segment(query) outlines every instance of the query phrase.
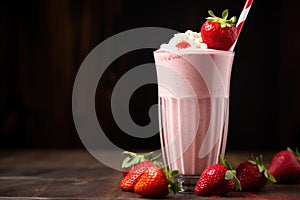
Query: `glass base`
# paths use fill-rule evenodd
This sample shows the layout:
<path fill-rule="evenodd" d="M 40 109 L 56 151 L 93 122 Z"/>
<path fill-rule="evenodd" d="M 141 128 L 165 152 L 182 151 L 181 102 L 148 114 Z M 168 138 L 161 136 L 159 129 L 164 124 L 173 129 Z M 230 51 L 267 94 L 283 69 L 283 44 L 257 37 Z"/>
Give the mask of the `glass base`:
<path fill-rule="evenodd" d="M 193 175 L 179 175 L 174 177 L 175 182 L 181 187 L 181 191 L 178 192 L 182 193 L 194 193 L 194 190 L 197 183 L 199 179 L 199 176 Z"/>

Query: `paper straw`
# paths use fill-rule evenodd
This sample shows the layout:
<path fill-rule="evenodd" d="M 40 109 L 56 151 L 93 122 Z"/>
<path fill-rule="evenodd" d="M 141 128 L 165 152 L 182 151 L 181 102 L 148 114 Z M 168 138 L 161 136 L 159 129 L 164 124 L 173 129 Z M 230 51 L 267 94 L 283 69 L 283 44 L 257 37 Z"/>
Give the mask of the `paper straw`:
<path fill-rule="evenodd" d="M 237 38 L 235 42 L 230 49 L 232 51 L 233 51 L 236 44 L 241 31 L 243 27 L 243 26 L 248 14 L 253 2 L 253 0 L 247 0 L 241 13 L 239 17 L 238 21 L 236 25 L 237 31 Z"/>

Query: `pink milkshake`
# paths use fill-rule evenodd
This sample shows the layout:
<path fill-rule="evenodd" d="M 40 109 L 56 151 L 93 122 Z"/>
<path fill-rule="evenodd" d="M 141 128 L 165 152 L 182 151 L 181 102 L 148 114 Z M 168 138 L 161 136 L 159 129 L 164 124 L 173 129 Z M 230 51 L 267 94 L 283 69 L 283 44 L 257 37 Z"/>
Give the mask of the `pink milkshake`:
<path fill-rule="evenodd" d="M 225 151 L 227 135 L 228 121 L 229 94 L 231 70 L 234 56 L 234 52 L 230 51 L 215 50 L 207 49 L 201 41 L 197 41 L 198 37 L 192 32 L 181 34 L 179 40 L 184 40 L 192 44 L 190 48 L 182 49 L 171 48 L 178 42 L 178 37 L 170 41 L 169 44 L 154 52 L 159 88 L 160 120 L 160 135 L 164 162 L 170 166 L 171 170 L 178 170 L 180 174 L 177 178 L 177 180 L 185 192 L 193 191 L 196 183 L 203 170 L 210 165 L 217 163 L 219 155 L 224 155 Z"/>

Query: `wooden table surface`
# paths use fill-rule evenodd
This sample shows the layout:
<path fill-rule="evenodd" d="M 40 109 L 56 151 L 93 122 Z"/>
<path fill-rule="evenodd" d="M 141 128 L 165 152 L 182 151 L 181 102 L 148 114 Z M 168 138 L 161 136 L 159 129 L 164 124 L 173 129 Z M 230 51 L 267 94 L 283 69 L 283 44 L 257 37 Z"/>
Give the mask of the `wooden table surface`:
<path fill-rule="evenodd" d="M 81 150 L 35 150 L 27 151 L 14 151 L 0 151 L 0 199 L 67 199 L 144 199 L 133 193 L 120 191 L 118 184 L 121 179 L 122 173 L 113 169 L 108 168 L 92 157 L 87 151 Z M 300 184 L 291 185 L 277 184 L 273 185 L 269 184 L 259 192 L 252 193 L 246 192 L 229 192 L 226 196 L 219 198 L 236 199 L 246 198 L 253 199 L 273 199 L 277 200 L 282 199 L 300 199 Z M 248 152 L 228 152 L 225 157 L 235 166 L 239 163 L 247 159 L 249 154 Z M 191 194 L 173 194 L 167 196 L 167 199 L 212 199 L 212 197 L 202 197 Z M 274 154 L 270 153 L 264 153 L 266 166 L 269 162 Z"/>

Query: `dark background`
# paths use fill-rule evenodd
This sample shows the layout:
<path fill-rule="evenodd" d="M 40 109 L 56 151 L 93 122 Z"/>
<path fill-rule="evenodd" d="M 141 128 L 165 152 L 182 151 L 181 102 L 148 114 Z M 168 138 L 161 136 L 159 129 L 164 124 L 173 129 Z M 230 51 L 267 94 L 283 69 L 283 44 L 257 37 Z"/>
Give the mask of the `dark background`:
<path fill-rule="evenodd" d="M 102 41 L 122 31 L 134 28 L 152 26 L 174 29 L 182 32 L 188 29 L 198 31 L 203 23 L 209 9 L 213 9 L 215 13 L 220 13 L 228 7 L 231 15 L 239 16 L 245 0 L 138 1 L 128 0 L 79 0 L 7 1 L 0 1 L 0 142 L 1 148 L 82 148 L 83 146 L 76 132 L 72 116 L 72 87 L 80 65 L 89 52 Z M 300 27 L 298 13 L 300 7 L 297 1 L 280 0 L 276 2 L 255 0 L 235 49 L 236 53 L 232 74 L 230 105 L 230 119 L 228 141 L 228 150 L 272 150 L 299 146 L 300 136 L 300 68 L 299 64 L 300 42 Z M 99 82 L 96 98 L 96 104 L 99 120 L 109 138 L 116 144 L 130 149 L 143 148 L 154 149 L 159 146 L 158 135 L 138 143 L 134 138 L 129 138 L 117 128 L 111 118 L 110 107 L 110 96 L 114 85 L 125 72 L 136 65 L 153 61 L 152 50 L 140 50 L 122 56 L 111 65 Z M 134 120 L 142 126 L 148 123 L 148 107 L 157 101 L 157 89 L 155 85 L 146 85 L 134 93 L 131 104 L 131 113 Z"/>

